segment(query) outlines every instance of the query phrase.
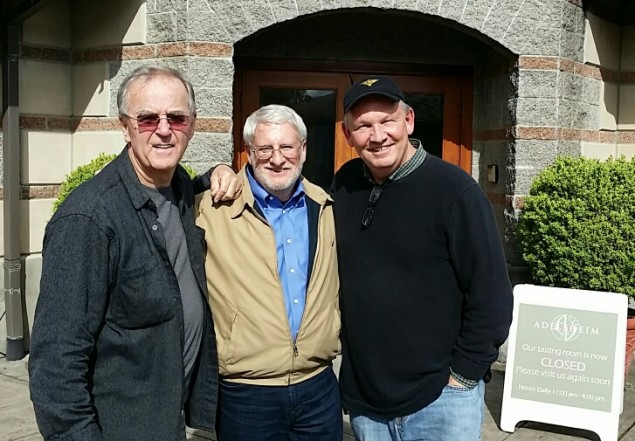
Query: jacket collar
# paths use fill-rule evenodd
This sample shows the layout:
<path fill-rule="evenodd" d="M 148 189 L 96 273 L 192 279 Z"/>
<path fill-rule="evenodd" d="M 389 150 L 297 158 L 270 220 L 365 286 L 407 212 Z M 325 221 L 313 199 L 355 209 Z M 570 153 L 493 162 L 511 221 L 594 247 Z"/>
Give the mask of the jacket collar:
<path fill-rule="evenodd" d="M 134 207 L 138 210 L 144 207 L 151 199 L 149 192 L 145 190 L 144 186 L 140 181 L 129 157 L 129 143 L 124 148 L 120 155 L 115 158 L 114 163 L 119 173 L 121 180 L 126 188 Z M 175 170 L 171 183 L 175 196 L 180 197 L 181 189 L 178 170 Z"/>

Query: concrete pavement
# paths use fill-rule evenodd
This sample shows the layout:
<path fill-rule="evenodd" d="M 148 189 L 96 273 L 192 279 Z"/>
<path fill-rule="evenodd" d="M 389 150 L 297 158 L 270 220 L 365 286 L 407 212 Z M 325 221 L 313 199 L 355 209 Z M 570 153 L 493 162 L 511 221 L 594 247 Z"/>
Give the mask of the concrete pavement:
<path fill-rule="evenodd" d="M 0 358 L 0 441 L 42 441 L 36 426 L 32 405 L 29 399 L 27 364 L 26 360 L 10 362 Z M 599 437 L 591 432 L 557 426 L 528 422 L 521 423 L 513 434 L 500 431 L 498 425 L 500 418 L 504 376 L 503 366 L 495 366 L 493 380 L 486 387 L 486 410 L 483 428 L 483 441 L 532 441 L 536 440 L 565 441 L 586 440 L 599 441 Z M 624 409 L 620 418 L 619 441 L 635 441 L 635 390 L 632 385 L 635 381 L 635 369 L 631 369 L 624 396 Z M 212 434 L 189 430 L 187 438 L 194 441 L 217 440 Z M 346 422 L 344 441 L 354 441 L 350 429 Z"/>

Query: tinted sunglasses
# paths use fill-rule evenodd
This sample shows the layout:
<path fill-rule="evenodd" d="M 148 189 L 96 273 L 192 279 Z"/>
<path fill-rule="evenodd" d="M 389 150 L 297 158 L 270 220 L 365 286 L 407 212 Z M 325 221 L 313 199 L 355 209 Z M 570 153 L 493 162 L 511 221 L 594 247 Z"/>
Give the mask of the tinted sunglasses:
<path fill-rule="evenodd" d="M 155 132 L 161 120 L 165 119 L 168 123 L 171 129 L 181 131 L 188 129 L 191 117 L 189 115 L 168 113 L 164 117 L 157 114 L 143 114 L 136 117 L 137 118 L 127 115 L 123 115 L 132 120 L 136 121 L 139 132 Z"/>

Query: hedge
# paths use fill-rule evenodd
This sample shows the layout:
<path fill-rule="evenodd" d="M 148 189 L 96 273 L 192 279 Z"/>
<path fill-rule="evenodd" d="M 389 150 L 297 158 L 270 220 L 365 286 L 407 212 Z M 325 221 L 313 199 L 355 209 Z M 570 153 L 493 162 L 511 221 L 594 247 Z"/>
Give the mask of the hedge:
<path fill-rule="evenodd" d="M 118 155 L 114 154 L 106 154 L 102 153 L 97 157 L 87 164 L 79 166 L 72 171 L 68 176 L 67 174 L 65 181 L 60 186 L 60 190 L 57 198 L 53 205 L 53 212 L 55 212 L 72 191 L 76 189 L 79 185 L 93 177 L 111 161 Z M 181 164 L 192 178 L 196 177 L 196 172 L 187 164 Z"/>
<path fill-rule="evenodd" d="M 535 180 L 525 201 L 516 231 L 520 253 L 524 262 L 529 266 L 534 281 L 539 284 L 570 288 L 619 292 L 635 298 L 635 159 L 610 159 L 603 162 L 594 159 L 582 158 L 559 157 L 553 165 L 543 170 Z"/>

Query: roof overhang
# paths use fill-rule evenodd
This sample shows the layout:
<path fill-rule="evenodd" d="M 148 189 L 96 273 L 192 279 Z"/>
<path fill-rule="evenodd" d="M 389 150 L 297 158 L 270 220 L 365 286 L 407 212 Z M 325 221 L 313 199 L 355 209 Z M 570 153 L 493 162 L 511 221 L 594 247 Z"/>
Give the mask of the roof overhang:
<path fill-rule="evenodd" d="M 21 22 L 37 11 L 42 6 L 50 0 L 2 0 L 2 22 L 5 24 L 16 24 Z"/>
<path fill-rule="evenodd" d="M 585 10 L 599 17 L 617 25 L 624 26 L 635 25 L 635 0 L 583 0 L 583 6 Z"/>

